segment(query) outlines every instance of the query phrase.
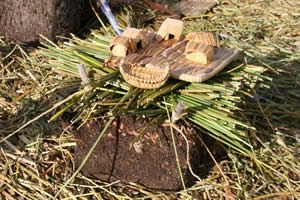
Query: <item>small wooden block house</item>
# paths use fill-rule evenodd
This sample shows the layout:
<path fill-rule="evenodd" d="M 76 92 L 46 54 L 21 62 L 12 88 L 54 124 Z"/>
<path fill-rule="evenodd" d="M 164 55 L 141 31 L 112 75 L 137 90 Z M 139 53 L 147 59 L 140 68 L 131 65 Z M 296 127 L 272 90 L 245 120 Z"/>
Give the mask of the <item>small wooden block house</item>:
<path fill-rule="evenodd" d="M 167 18 L 163 23 L 157 33 L 157 40 L 166 40 L 173 39 L 178 40 L 178 41 L 183 39 L 183 32 L 184 26 L 183 21 L 175 19 Z"/>
<path fill-rule="evenodd" d="M 110 44 L 110 49 L 111 51 L 113 56 L 124 57 L 131 53 L 135 52 L 137 49 L 146 47 L 148 43 L 148 41 L 146 37 L 145 39 L 145 34 L 141 30 L 133 28 L 126 28 L 122 34 L 111 39 Z"/>
<path fill-rule="evenodd" d="M 200 64 L 205 64 L 203 65 L 209 64 L 214 55 L 214 47 L 211 46 L 204 43 L 201 43 L 193 41 L 189 41 L 186 47 L 185 51 L 186 59 L 193 61 Z"/>

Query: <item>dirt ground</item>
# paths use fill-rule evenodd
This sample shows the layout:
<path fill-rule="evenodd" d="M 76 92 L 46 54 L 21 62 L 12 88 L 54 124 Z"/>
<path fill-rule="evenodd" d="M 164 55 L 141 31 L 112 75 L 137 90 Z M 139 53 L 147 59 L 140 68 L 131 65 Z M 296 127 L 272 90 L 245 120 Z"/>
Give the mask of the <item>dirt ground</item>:
<path fill-rule="evenodd" d="M 152 189 L 168 191 L 177 191 L 182 189 L 182 184 L 176 161 L 175 153 L 173 148 L 171 134 L 169 126 L 153 126 L 149 127 L 141 138 L 132 147 L 131 143 L 138 134 L 138 130 L 147 125 L 150 120 L 139 117 L 129 117 L 116 118 L 109 128 L 84 166 L 82 170 L 83 174 L 89 177 L 98 179 L 109 182 L 120 180 L 126 183 L 137 183 Z M 79 129 L 77 137 L 78 141 L 75 151 L 75 160 L 78 167 L 96 140 L 107 121 L 108 120 L 91 120 Z M 209 169 L 213 164 L 207 152 L 202 146 L 193 129 L 190 128 L 184 131 L 188 139 L 190 164 L 193 171 L 202 177 L 206 176 Z M 193 184 L 195 180 L 188 168 L 187 153 L 187 146 L 186 142 L 180 133 L 174 130 L 176 144 L 179 161 L 185 183 L 188 187 Z M 219 155 L 214 155 L 218 158 L 221 155 L 219 150 Z M 185 128 L 181 124 L 180 128 Z"/>

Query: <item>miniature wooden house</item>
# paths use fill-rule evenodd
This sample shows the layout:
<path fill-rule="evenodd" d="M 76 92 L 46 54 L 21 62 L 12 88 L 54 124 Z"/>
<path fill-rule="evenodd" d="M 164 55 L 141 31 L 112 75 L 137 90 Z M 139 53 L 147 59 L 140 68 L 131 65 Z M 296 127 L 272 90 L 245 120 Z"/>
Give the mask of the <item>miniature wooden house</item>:
<path fill-rule="evenodd" d="M 217 45 L 213 33 L 209 32 L 192 32 L 194 33 L 189 33 L 186 37 L 187 40 L 189 40 L 185 50 L 186 59 L 196 62 L 200 64 L 205 64 L 203 65 L 209 64 L 215 53 L 214 54 L 214 49 Z"/>
<path fill-rule="evenodd" d="M 135 52 L 137 49 L 146 47 L 147 43 L 147 40 L 142 36 L 144 36 L 141 30 L 140 30 L 133 28 L 126 28 L 123 33 L 119 36 L 114 37 L 110 42 L 110 49 L 112 53 L 113 56 L 124 57 L 131 53 Z"/>
<path fill-rule="evenodd" d="M 193 41 L 189 41 L 186 47 L 185 51 L 186 59 L 193 61 L 200 64 L 205 64 L 203 65 L 209 64 L 214 55 L 214 47 L 211 46 L 204 43 L 201 43 Z"/>
<path fill-rule="evenodd" d="M 164 39 L 165 40 L 174 39 L 179 41 L 179 40 L 183 39 L 183 30 L 184 28 L 183 21 L 175 19 L 167 18 L 163 23 L 157 33 L 157 40 L 159 40 L 159 41 Z"/>

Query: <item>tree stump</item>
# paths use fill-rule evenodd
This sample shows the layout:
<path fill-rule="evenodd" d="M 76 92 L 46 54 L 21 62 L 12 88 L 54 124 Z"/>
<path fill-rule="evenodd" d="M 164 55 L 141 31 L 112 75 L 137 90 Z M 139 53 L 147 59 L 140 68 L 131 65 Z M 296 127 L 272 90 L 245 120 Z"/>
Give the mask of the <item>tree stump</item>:
<path fill-rule="evenodd" d="M 30 0 L 32 1 L 24 0 L 0 0 L 0 35 L 12 40 L 19 42 L 31 42 L 40 40 L 39 33 L 54 41 L 56 35 L 65 35 L 71 32 L 76 32 L 80 26 L 81 17 L 84 12 L 84 5 L 86 5 L 88 1 L 74 0 Z"/>

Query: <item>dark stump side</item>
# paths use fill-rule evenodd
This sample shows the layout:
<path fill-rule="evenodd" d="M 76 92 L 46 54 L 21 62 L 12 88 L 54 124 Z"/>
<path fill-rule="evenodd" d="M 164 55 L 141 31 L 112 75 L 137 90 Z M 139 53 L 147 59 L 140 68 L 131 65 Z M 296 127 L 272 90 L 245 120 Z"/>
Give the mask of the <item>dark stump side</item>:
<path fill-rule="evenodd" d="M 130 144 L 137 134 L 137 130 L 145 126 L 150 121 L 143 118 L 123 117 L 114 121 L 105 134 L 89 159 L 82 169 L 83 174 L 87 176 L 109 182 L 119 180 L 127 183 L 132 182 L 154 189 L 169 191 L 182 190 L 182 186 L 177 166 L 173 148 L 171 135 L 169 127 L 157 126 L 150 127 L 140 140 L 141 145 L 141 153 L 138 153 L 134 148 L 130 148 Z M 92 120 L 87 122 L 84 126 L 79 129 L 77 146 L 75 150 L 75 161 L 77 166 L 79 166 L 105 125 L 106 121 L 100 121 Z M 200 147 L 200 143 L 193 131 L 184 131 L 188 138 L 190 151 L 189 153 L 191 165 L 195 172 L 198 172 L 200 165 L 210 160 L 204 149 Z M 187 152 L 185 139 L 179 133 L 175 131 L 177 149 L 185 183 L 187 185 L 193 184 L 194 179 L 188 168 L 186 152 Z"/>
<path fill-rule="evenodd" d="M 64 35 L 71 32 L 76 32 L 80 26 L 81 17 L 84 11 L 84 5 L 89 1 L 75 0 L 30 0 L 32 1 L 24 0 L 0 0 L 0 36 L 4 36 L 11 40 L 26 42 L 32 42 L 40 39 L 39 33 L 54 41 L 56 35 Z"/>

